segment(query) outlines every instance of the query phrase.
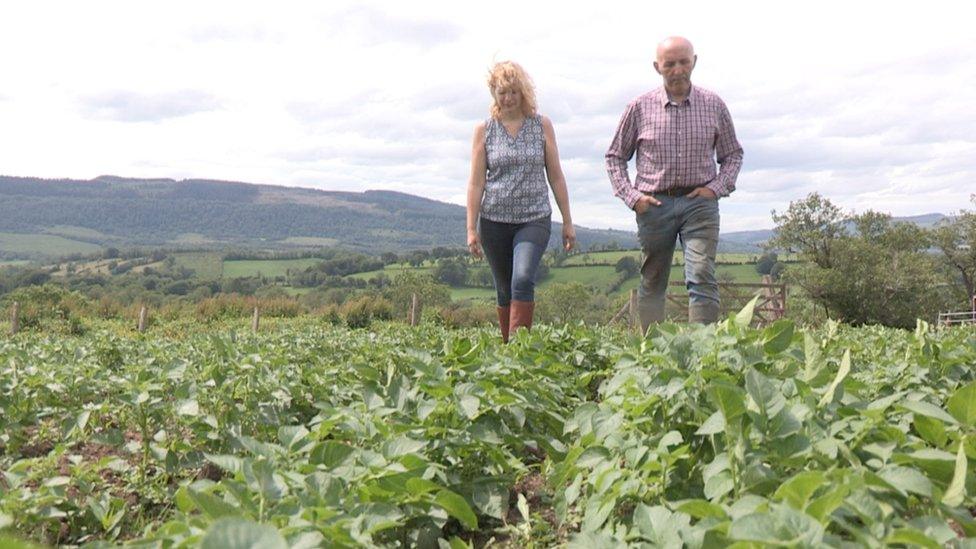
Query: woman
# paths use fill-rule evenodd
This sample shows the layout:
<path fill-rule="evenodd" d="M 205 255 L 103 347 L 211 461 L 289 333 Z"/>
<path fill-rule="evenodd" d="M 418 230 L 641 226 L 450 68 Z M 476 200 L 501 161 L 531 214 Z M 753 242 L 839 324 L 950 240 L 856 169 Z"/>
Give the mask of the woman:
<path fill-rule="evenodd" d="M 551 214 L 547 184 L 551 187 L 563 221 L 563 247 L 568 251 L 575 246 L 575 231 L 571 219 L 566 182 L 560 165 L 553 126 L 549 119 L 537 113 L 533 83 L 519 64 L 507 61 L 495 64 L 489 72 L 488 85 L 493 100 L 489 118 L 476 127 L 473 140 L 472 169 L 467 192 L 467 242 L 470 252 L 476 257 L 486 256 L 491 269 L 496 289 L 499 324 L 503 342 L 520 327 L 531 328 L 534 309 L 534 292 L 536 271 L 550 238 Z"/>

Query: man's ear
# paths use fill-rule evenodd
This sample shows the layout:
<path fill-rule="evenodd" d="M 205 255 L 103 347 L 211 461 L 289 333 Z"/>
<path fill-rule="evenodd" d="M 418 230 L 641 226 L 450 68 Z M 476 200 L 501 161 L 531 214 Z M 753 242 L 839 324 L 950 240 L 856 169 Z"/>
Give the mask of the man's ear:
<path fill-rule="evenodd" d="M 658 74 L 661 74 L 657 61 L 653 61 L 653 66 L 655 70 Z"/>
<path fill-rule="evenodd" d="M 694 68 L 697 64 L 697 55 L 696 53 L 693 57 L 693 63 L 692 68 Z"/>

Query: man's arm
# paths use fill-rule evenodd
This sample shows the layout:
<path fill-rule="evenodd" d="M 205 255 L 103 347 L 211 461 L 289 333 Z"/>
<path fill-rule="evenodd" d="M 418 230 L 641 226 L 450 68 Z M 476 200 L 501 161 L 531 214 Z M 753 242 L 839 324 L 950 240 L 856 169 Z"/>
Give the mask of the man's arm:
<path fill-rule="evenodd" d="M 742 165 L 743 155 L 743 150 L 736 137 L 733 123 L 726 104 L 719 99 L 720 104 L 716 148 L 716 157 L 720 166 L 718 175 L 713 181 L 705 186 L 711 190 L 719 197 L 727 196 L 734 191 L 738 174 Z"/>
<path fill-rule="evenodd" d="M 637 202 L 643 195 L 633 187 L 629 177 L 627 163 L 633 157 L 636 147 L 638 131 L 637 108 L 636 100 L 626 108 L 605 157 L 607 170 L 615 196 L 622 199 L 630 209 L 634 209 Z"/>

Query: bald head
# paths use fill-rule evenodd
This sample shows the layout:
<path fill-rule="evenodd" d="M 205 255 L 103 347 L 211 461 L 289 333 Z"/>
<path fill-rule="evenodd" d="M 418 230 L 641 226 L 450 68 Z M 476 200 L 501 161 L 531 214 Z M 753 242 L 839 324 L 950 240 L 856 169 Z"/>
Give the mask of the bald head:
<path fill-rule="evenodd" d="M 684 37 L 677 36 L 673 36 L 665 39 L 658 44 L 656 52 L 656 58 L 659 63 L 666 55 L 685 55 L 692 57 L 695 55 L 692 43 Z"/>
<path fill-rule="evenodd" d="M 672 100 L 682 100 L 687 97 L 690 92 L 691 83 L 690 78 L 697 60 L 692 43 L 683 37 L 674 36 L 666 39 L 658 45 L 656 59 L 654 63 L 654 68 L 663 78 L 665 88 Z"/>

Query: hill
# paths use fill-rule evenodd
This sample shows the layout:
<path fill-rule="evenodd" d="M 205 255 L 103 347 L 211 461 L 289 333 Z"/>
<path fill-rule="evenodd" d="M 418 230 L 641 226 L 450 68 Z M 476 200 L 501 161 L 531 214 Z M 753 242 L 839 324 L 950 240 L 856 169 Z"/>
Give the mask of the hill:
<path fill-rule="evenodd" d="M 223 247 L 236 246 L 264 248 L 338 246 L 366 252 L 401 251 L 437 247 L 458 247 L 464 244 L 465 210 L 460 206 L 393 191 L 340 192 L 210 180 L 137 179 L 102 176 L 89 181 L 64 179 L 58 180 L 0 176 L 0 259 L 43 258 L 111 246 Z M 628 248 L 634 244 L 633 232 L 576 228 L 582 247 L 617 244 Z M 555 223 L 554 234 L 559 234 L 562 225 Z"/>
<path fill-rule="evenodd" d="M 104 248 L 141 246 L 203 249 L 225 249 L 229 247 L 273 249 L 336 246 L 369 253 L 464 246 L 465 207 L 404 193 L 381 190 L 358 192 L 330 191 L 201 179 L 140 179 L 106 176 L 82 180 L 0 176 L 0 260 L 47 259 L 79 253 L 88 254 Z M 638 244 L 634 231 L 602 230 L 576 227 L 580 248 L 607 247 L 635 248 Z M 774 232 L 767 230 L 722 233 L 718 251 L 725 253 L 757 253 Z M 928 226 L 945 217 L 939 213 L 900 219 Z M 560 234 L 562 224 L 554 222 L 553 235 Z M 559 239 L 554 236 L 550 246 L 559 246 Z"/>

